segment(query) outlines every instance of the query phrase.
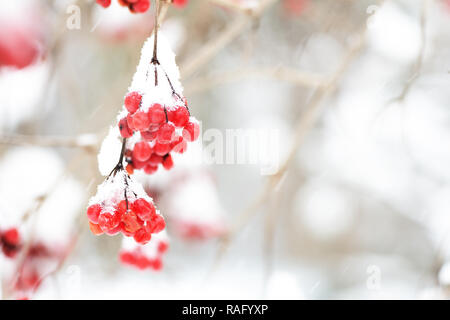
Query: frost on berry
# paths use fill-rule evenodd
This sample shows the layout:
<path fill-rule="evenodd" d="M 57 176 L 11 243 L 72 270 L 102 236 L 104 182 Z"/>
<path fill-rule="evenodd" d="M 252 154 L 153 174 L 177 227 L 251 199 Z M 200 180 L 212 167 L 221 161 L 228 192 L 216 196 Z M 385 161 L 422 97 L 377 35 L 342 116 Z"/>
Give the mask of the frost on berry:
<path fill-rule="evenodd" d="M 153 201 L 146 193 L 140 184 L 133 181 L 125 170 L 121 166 L 118 170 L 114 170 L 101 185 L 98 186 L 97 194 L 90 199 L 87 214 L 89 221 L 89 225 L 91 232 L 95 235 L 100 235 L 104 233 L 108 235 L 114 235 L 121 233 L 128 237 L 132 237 L 139 243 L 144 244 L 150 240 L 153 233 L 161 232 L 165 228 L 165 223 L 163 218 L 155 207 Z"/>
<path fill-rule="evenodd" d="M 163 266 L 162 259 L 163 255 L 167 250 L 169 246 L 168 238 L 166 232 L 164 231 L 160 233 L 152 235 L 150 240 L 141 245 L 138 239 L 146 239 L 144 233 L 136 232 L 135 237 L 135 241 L 129 238 L 124 237 L 122 241 L 122 246 L 119 255 L 119 259 L 122 264 L 142 270 L 150 269 L 151 270 L 157 271 L 161 270 Z"/>

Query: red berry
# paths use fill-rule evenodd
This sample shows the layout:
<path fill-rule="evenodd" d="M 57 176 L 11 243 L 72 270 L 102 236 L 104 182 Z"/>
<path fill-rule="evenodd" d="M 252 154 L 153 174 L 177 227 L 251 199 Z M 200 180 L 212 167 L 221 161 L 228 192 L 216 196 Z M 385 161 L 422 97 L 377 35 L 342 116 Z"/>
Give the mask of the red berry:
<path fill-rule="evenodd" d="M 157 135 L 157 131 L 141 131 L 141 134 L 140 132 L 142 139 L 144 139 L 146 141 L 150 141 L 148 142 L 155 140 Z"/>
<path fill-rule="evenodd" d="M 96 0 L 97 4 L 101 5 L 102 7 L 107 8 L 110 6 L 111 2 L 111 0 Z"/>
<path fill-rule="evenodd" d="M 188 2 L 188 0 L 173 0 L 173 3 L 175 7 L 182 8 L 186 6 Z"/>
<path fill-rule="evenodd" d="M 2 233 L 2 242 L 5 243 L 10 246 L 15 246 L 19 244 L 20 240 L 20 238 L 18 230 L 15 228 L 11 228 Z"/>
<path fill-rule="evenodd" d="M 128 121 L 129 126 L 135 130 L 140 131 L 144 131 L 148 129 L 150 125 L 150 121 L 147 114 L 145 112 L 141 111 L 137 111 L 129 118 L 131 118 L 132 126 Z"/>
<path fill-rule="evenodd" d="M 145 12 L 149 9 L 150 5 L 150 1 L 148 0 L 140 0 L 139 2 L 132 4 L 130 4 L 129 8 L 132 13 L 141 13 Z"/>
<path fill-rule="evenodd" d="M 133 158 L 137 159 L 139 161 L 144 162 L 149 159 L 152 153 L 152 150 L 148 143 L 144 141 L 139 141 L 141 142 L 136 143 L 133 150 Z"/>
<path fill-rule="evenodd" d="M 128 138 L 132 136 L 133 135 L 133 131 L 130 128 L 128 124 L 127 118 L 124 118 L 120 120 L 118 124 L 121 136 L 124 138 Z"/>
<path fill-rule="evenodd" d="M 142 97 L 138 92 L 134 91 L 129 93 L 128 93 L 125 99 L 124 103 L 127 110 L 131 113 L 135 113 L 138 109 L 141 103 Z"/>
<path fill-rule="evenodd" d="M 166 242 L 162 241 L 158 244 L 158 248 L 157 249 L 159 253 L 163 253 L 166 252 L 169 246 L 170 245 Z"/>
<path fill-rule="evenodd" d="M 164 110 L 164 107 L 159 104 L 156 103 L 151 106 L 148 111 L 148 117 L 150 121 L 151 124 L 156 125 L 160 125 L 166 122 L 166 114 Z"/>
<path fill-rule="evenodd" d="M 189 120 L 189 116 L 190 118 L 189 112 L 185 107 L 181 106 L 180 106 L 175 109 L 168 112 L 168 115 L 169 121 L 173 122 L 173 124 L 177 127 L 184 127 Z"/>
<path fill-rule="evenodd" d="M 156 259 L 154 259 L 151 264 L 152 268 L 156 271 L 157 271 L 161 270 L 163 265 L 162 264 L 162 260 L 158 258 Z"/>
<path fill-rule="evenodd" d="M 183 136 L 186 140 L 191 142 L 196 140 L 198 137 L 200 132 L 200 128 L 198 123 L 189 121 L 185 126 L 182 133 Z"/>
<path fill-rule="evenodd" d="M 170 144 L 166 144 L 156 143 L 153 148 L 154 153 L 155 153 L 158 155 L 163 156 L 170 152 L 172 145 Z"/>
<path fill-rule="evenodd" d="M 134 212 L 128 212 L 122 216 L 123 228 L 123 230 L 133 234 L 138 230 L 142 227 L 141 226 Z"/>
<path fill-rule="evenodd" d="M 153 216 L 149 225 L 149 230 L 150 228 L 151 233 L 157 233 L 162 231 L 165 227 L 165 221 L 163 217 L 160 215 L 158 214 Z"/>
<path fill-rule="evenodd" d="M 89 206 L 87 210 L 87 216 L 90 221 L 96 224 L 98 223 L 99 216 L 101 212 L 102 209 L 100 205 L 98 204 L 94 204 L 90 206 Z"/>
<path fill-rule="evenodd" d="M 117 214 L 119 214 L 121 216 L 126 213 L 129 208 L 129 202 L 128 204 L 128 209 L 127 207 L 127 201 L 125 200 L 121 200 L 117 205 L 116 210 Z"/>
<path fill-rule="evenodd" d="M 89 220 L 89 225 L 91 232 L 95 235 L 99 235 L 103 234 L 103 232 L 99 225 L 91 222 Z"/>
<path fill-rule="evenodd" d="M 144 167 L 144 172 L 147 174 L 152 174 L 156 172 L 158 168 L 158 166 L 153 165 L 149 164 Z"/>
<path fill-rule="evenodd" d="M 120 222 L 120 215 L 116 214 L 112 214 L 107 212 L 100 214 L 98 221 L 98 224 L 100 227 L 104 232 L 112 230 L 118 226 Z"/>
<path fill-rule="evenodd" d="M 162 164 L 163 158 L 164 157 L 154 154 L 152 154 L 148 161 L 148 164 L 155 166 L 158 166 L 161 162 Z"/>
<path fill-rule="evenodd" d="M 145 221 L 150 220 L 156 213 L 155 207 L 150 203 L 145 200 L 146 199 L 139 198 L 133 202 L 132 207 L 133 212 L 141 219 Z"/>
<path fill-rule="evenodd" d="M 138 161 L 138 160 L 134 158 L 132 159 L 133 167 L 138 170 L 144 168 L 147 164 L 147 162 Z"/>
<path fill-rule="evenodd" d="M 121 223 L 119 223 L 115 228 L 105 231 L 106 234 L 112 236 L 118 234 L 122 229 Z"/>
<path fill-rule="evenodd" d="M 141 244 L 145 244 L 149 242 L 151 238 L 151 233 L 146 230 L 147 229 L 143 227 L 137 231 L 136 232 L 134 235 L 134 237 L 135 241 Z"/>
<path fill-rule="evenodd" d="M 157 137 L 157 140 L 161 143 L 170 143 L 172 139 L 174 136 L 175 131 L 175 127 L 170 123 L 164 123 L 164 124 L 160 126 Z"/>
<path fill-rule="evenodd" d="M 186 140 L 182 137 L 181 136 L 171 143 L 172 149 L 174 151 L 180 153 L 184 153 L 187 149 L 187 144 Z"/>
<path fill-rule="evenodd" d="M 125 264 L 135 264 L 135 259 L 133 254 L 129 252 L 121 252 L 119 256 L 120 261 Z"/>
<path fill-rule="evenodd" d="M 129 163 L 128 165 L 127 163 L 126 170 L 129 175 L 132 175 L 134 173 L 134 169 L 133 165 Z"/>
<path fill-rule="evenodd" d="M 165 156 L 164 157 L 162 164 L 163 166 L 166 170 L 170 170 L 173 166 L 173 160 L 170 154 L 169 154 Z"/>

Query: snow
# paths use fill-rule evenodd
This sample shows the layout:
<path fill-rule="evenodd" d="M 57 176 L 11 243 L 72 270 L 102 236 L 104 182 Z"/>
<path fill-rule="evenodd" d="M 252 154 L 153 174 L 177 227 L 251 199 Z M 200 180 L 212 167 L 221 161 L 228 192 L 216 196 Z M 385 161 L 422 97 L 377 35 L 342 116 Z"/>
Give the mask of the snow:
<path fill-rule="evenodd" d="M 182 96 L 183 88 L 180 82 L 180 73 L 175 61 L 175 56 L 162 32 L 158 32 L 158 43 L 157 52 L 160 65 L 156 66 L 151 63 L 153 52 L 153 36 L 146 40 L 141 51 L 141 57 L 128 92 L 137 91 L 145 94 L 142 101 L 142 110 L 146 112 L 153 103 L 165 104 L 163 105 L 171 106 L 182 103 L 173 97 L 171 88 L 165 74 L 166 73 L 170 80 L 174 88 L 175 92 Z M 158 77 L 158 85 L 155 87 L 155 68 L 157 69 Z"/>

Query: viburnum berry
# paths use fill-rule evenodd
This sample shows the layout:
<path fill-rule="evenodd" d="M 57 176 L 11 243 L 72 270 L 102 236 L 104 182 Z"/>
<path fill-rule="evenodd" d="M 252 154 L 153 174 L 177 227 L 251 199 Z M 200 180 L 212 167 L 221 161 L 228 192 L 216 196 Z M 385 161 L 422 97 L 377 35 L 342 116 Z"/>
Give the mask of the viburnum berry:
<path fill-rule="evenodd" d="M 199 136 L 200 130 L 199 124 L 196 122 L 189 121 L 184 127 L 183 132 L 183 136 L 186 140 L 191 142 L 196 140 Z"/>
<path fill-rule="evenodd" d="M 168 111 L 168 119 L 177 127 L 184 127 L 189 120 L 190 115 L 188 110 L 184 107 L 180 106 L 175 109 Z"/>
<path fill-rule="evenodd" d="M 147 11 L 149 9 L 150 5 L 150 0 L 140 0 L 134 3 L 130 3 L 129 8 L 132 13 L 143 13 Z M 128 0 L 128 2 L 130 2 L 132 1 Z"/>
<path fill-rule="evenodd" d="M 142 95 L 135 91 L 128 93 L 125 98 L 124 104 L 126 108 L 130 113 L 134 113 L 139 109 L 142 99 Z"/>
<path fill-rule="evenodd" d="M 92 223 L 97 224 L 98 222 L 99 217 L 101 210 L 102 212 L 102 208 L 99 204 L 95 204 L 90 206 L 89 206 L 87 210 L 87 214 L 88 218 Z"/>
<path fill-rule="evenodd" d="M 153 149 L 154 153 L 155 153 L 160 156 L 163 156 L 167 154 L 171 151 L 171 144 L 166 144 L 158 143 L 158 142 L 154 145 Z"/>
<path fill-rule="evenodd" d="M 99 225 L 91 222 L 92 221 L 89 221 L 89 225 L 91 232 L 95 235 L 99 235 L 103 234 L 103 232 Z"/>
<path fill-rule="evenodd" d="M 148 111 L 148 117 L 152 125 L 157 128 L 166 121 L 166 113 L 163 106 L 161 106 L 161 104 L 156 103 L 151 106 Z"/>
<path fill-rule="evenodd" d="M 154 166 L 158 166 L 163 161 L 163 157 L 156 154 L 152 154 L 148 161 L 149 164 Z"/>
<path fill-rule="evenodd" d="M 132 207 L 133 212 L 141 219 L 145 221 L 147 221 L 151 219 L 156 213 L 155 207 L 150 203 L 145 200 L 146 199 L 139 198 L 133 202 Z"/>
<path fill-rule="evenodd" d="M 168 155 L 164 156 L 162 164 L 163 166 L 166 170 L 170 170 L 173 166 L 173 160 L 170 154 L 166 154 Z"/>
<path fill-rule="evenodd" d="M 145 244 L 149 242 L 151 238 L 151 232 L 150 232 L 147 230 L 148 228 L 143 227 L 137 231 L 136 232 L 133 237 L 134 237 L 135 241 L 141 244 Z"/>
<path fill-rule="evenodd" d="M 124 237 L 122 241 L 122 248 L 119 253 L 119 258 L 122 264 L 132 266 L 141 270 L 148 269 L 152 269 L 156 271 L 160 270 L 162 267 L 162 257 L 168 248 L 168 243 L 167 234 L 163 232 L 156 234 L 151 234 L 151 240 L 147 240 L 150 234 L 145 229 L 147 228 L 143 228 L 136 232 L 133 241 Z"/>
<path fill-rule="evenodd" d="M 185 139 L 181 136 L 179 136 L 176 140 L 172 141 L 171 146 L 172 150 L 179 153 L 184 153 L 187 149 L 187 143 Z"/>
<path fill-rule="evenodd" d="M 149 164 L 144 167 L 144 172 L 147 174 L 151 174 L 157 171 L 158 167 L 156 164 L 156 166 L 151 164 Z"/>
<path fill-rule="evenodd" d="M 150 120 L 147 114 L 143 111 L 138 111 L 133 114 L 134 115 L 129 115 L 129 117 L 127 117 L 129 127 L 135 130 L 140 131 L 144 131 L 148 129 L 150 125 Z M 131 125 L 130 123 L 131 120 Z"/>
<path fill-rule="evenodd" d="M 157 131 L 151 131 L 147 130 L 149 131 L 141 131 L 141 136 L 143 140 L 150 142 L 155 140 L 157 136 Z"/>
<path fill-rule="evenodd" d="M 105 8 L 108 8 L 111 4 L 111 0 L 96 0 L 96 3 L 100 5 Z"/>
<path fill-rule="evenodd" d="M 127 164 L 126 169 L 127 173 L 130 175 L 132 175 L 134 173 L 134 169 L 133 165 L 129 164 Z"/>
<path fill-rule="evenodd" d="M 141 226 L 139 222 L 138 221 L 136 214 L 132 212 L 128 212 L 122 216 L 123 228 L 126 231 L 134 234 L 135 232 L 141 228 Z"/>
<path fill-rule="evenodd" d="M 164 123 L 160 128 L 157 135 L 157 139 L 159 143 L 164 143 L 162 144 L 170 143 L 173 137 L 174 137 L 175 129 L 174 125 L 170 123 Z"/>
<path fill-rule="evenodd" d="M 11 228 L 1 233 L 0 239 L 0 243 L 2 251 L 5 256 L 9 258 L 14 258 L 20 249 L 21 245 L 20 244 L 21 240 L 20 238 L 19 231 L 15 228 Z"/>
<path fill-rule="evenodd" d="M 148 143 L 144 141 L 139 141 L 141 142 L 136 143 L 133 150 L 132 157 L 138 160 L 139 161 L 144 162 L 149 159 L 152 153 L 152 150 Z"/>
<path fill-rule="evenodd" d="M 151 233 L 158 233 L 162 231 L 165 227 L 165 220 L 159 215 L 154 215 L 151 220 L 150 227 Z"/>
<path fill-rule="evenodd" d="M 105 213 L 100 214 L 98 221 L 98 223 L 100 227 L 104 232 L 115 229 L 119 224 L 121 220 L 121 219 L 120 215 L 107 212 Z"/>
<path fill-rule="evenodd" d="M 188 0 L 173 0 L 173 3 L 175 7 L 182 8 L 186 6 L 188 2 Z"/>
<path fill-rule="evenodd" d="M 133 135 L 133 131 L 130 128 L 128 124 L 127 118 L 124 118 L 120 120 L 118 124 L 121 136 L 124 138 L 128 138 L 132 136 Z"/>

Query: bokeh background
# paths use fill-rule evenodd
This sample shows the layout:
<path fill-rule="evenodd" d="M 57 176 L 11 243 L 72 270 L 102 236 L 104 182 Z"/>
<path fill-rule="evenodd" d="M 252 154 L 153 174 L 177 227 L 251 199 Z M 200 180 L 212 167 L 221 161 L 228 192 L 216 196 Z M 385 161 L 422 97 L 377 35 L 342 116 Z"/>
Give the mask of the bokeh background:
<path fill-rule="evenodd" d="M 162 2 L 161 29 L 176 55 L 191 112 L 201 121 L 203 130 L 252 129 L 275 130 L 278 134 L 276 152 L 280 170 L 272 175 L 262 175 L 258 164 L 194 163 L 188 155 L 173 171 L 140 178 L 168 221 L 169 250 L 162 256 L 162 270 L 140 270 L 120 264 L 121 237 L 95 236 L 90 233 L 85 212 L 88 200 L 103 179 L 98 170 L 97 153 L 120 108 L 137 65 L 142 44 L 153 32 L 154 2 L 147 13 L 133 15 L 115 3 L 105 10 L 93 1 L 21 0 L 0 3 L 0 233 L 16 227 L 21 241 L 16 257 L 0 256 L 1 298 L 6 299 L 172 299 L 187 298 L 352 299 L 448 298 L 450 281 L 450 104 L 450 1 L 442 0 L 190 0 L 182 7 Z"/>

